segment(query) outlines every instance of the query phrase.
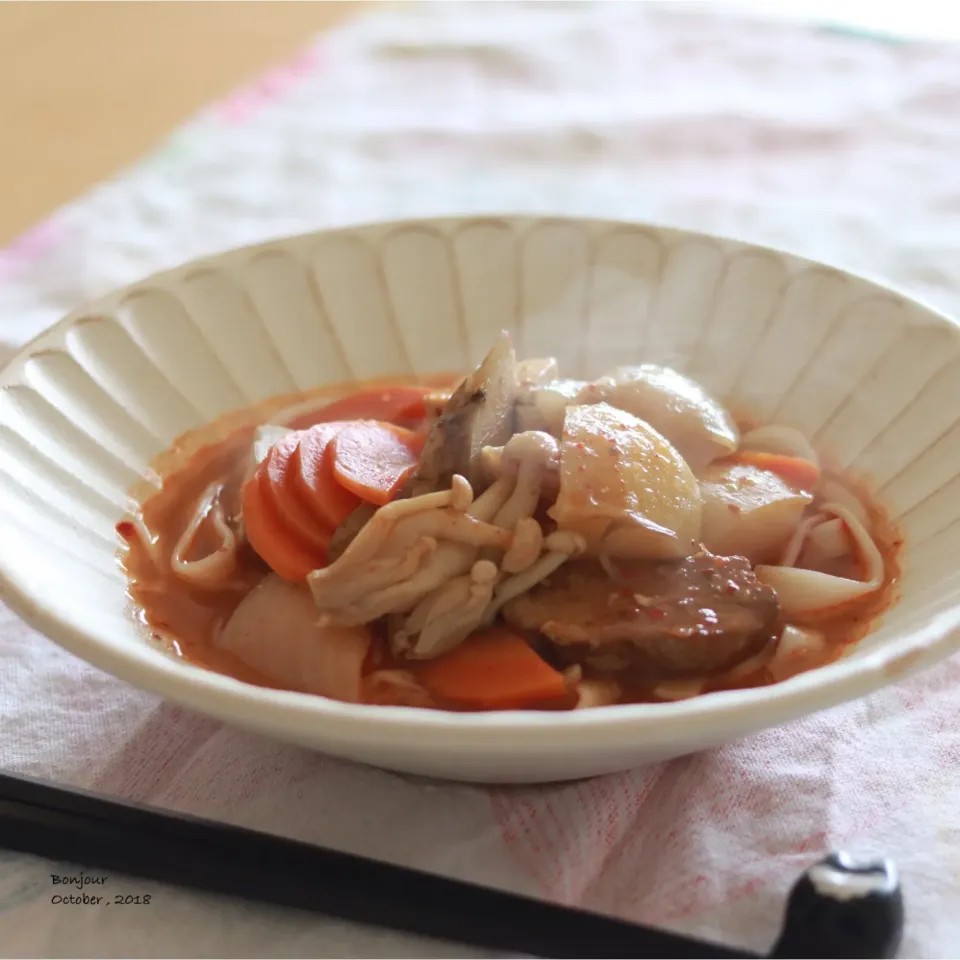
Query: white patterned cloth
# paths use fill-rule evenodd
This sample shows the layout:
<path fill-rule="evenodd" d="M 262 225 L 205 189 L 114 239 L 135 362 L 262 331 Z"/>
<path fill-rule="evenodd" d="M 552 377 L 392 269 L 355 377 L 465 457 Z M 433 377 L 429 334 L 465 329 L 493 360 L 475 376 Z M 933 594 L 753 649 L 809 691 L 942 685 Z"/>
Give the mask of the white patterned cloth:
<path fill-rule="evenodd" d="M 319 226 L 413 215 L 473 212 L 555 212 L 644 219 L 717 232 L 781 246 L 888 280 L 955 313 L 960 304 L 960 49 L 945 44 L 893 42 L 802 26 L 718 18 L 706 12 L 644 3 L 428 4 L 374 13 L 324 38 L 308 52 L 199 116 L 144 162 L 71 205 L 0 253 L 0 351 L 8 353 L 82 301 L 195 255 Z M 0 767 L 606 911 L 765 952 L 774 939 L 787 889 L 801 869 L 833 847 L 892 856 L 901 867 L 908 912 L 904 957 L 954 957 L 960 940 L 960 802 L 960 660 L 857 702 L 686 760 L 573 785 L 495 789 L 430 783 L 353 765 L 255 737 L 158 701 L 72 658 L 0 608 Z M 51 876 L 78 870 L 0 852 L 0 954 L 7 956 L 159 956 L 238 957 L 474 955 L 463 949 L 111 876 L 105 894 L 151 894 L 151 904 L 110 907 L 54 905 Z"/>

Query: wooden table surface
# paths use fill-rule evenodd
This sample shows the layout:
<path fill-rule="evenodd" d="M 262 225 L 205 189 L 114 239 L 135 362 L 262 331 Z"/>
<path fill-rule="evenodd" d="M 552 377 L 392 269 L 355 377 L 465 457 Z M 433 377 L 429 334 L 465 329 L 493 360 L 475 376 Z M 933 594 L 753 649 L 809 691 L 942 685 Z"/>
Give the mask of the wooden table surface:
<path fill-rule="evenodd" d="M 274 63 L 284 61 L 319 32 L 357 12 L 357 2 L 188 2 L 0 2 L 0 246 L 64 203 L 151 150 L 166 135 L 205 104 L 225 94 Z"/>

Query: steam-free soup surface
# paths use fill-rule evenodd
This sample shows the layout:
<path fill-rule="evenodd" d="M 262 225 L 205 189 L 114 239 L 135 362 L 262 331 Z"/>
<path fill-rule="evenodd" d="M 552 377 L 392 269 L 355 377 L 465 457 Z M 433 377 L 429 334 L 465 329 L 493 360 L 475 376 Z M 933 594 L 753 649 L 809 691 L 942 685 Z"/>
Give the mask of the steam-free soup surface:
<path fill-rule="evenodd" d="M 825 467 L 807 439 L 785 425 L 748 426 L 681 374 L 650 365 L 621 369 L 589 383 L 562 379 L 552 359 L 519 361 L 503 337 L 476 371 L 418 386 L 404 382 L 346 385 L 265 415 L 263 407 L 232 416 L 232 432 L 214 424 L 179 444 L 197 452 L 163 476 L 162 488 L 143 500 L 141 512 L 119 524 L 133 610 L 147 631 L 179 657 L 252 684 L 301 691 L 352 702 L 457 710 L 579 709 L 633 701 L 670 701 L 722 689 L 775 683 L 833 660 L 864 635 L 894 597 L 899 539 L 861 487 Z"/>

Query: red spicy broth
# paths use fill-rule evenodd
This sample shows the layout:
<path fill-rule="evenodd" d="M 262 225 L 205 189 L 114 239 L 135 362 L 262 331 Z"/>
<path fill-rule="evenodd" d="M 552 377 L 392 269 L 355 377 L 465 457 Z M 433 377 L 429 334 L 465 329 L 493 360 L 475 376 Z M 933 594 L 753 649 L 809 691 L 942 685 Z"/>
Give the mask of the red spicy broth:
<path fill-rule="evenodd" d="M 132 612 L 152 642 L 192 663 L 251 684 L 276 689 L 285 687 L 214 644 L 214 639 L 247 594 L 270 570 L 247 544 L 241 549 L 235 575 L 225 589 L 196 589 L 177 576 L 171 568 L 171 555 L 200 496 L 211 483 L 223 484 L 221 500 L 228 514 L 238 509 L 245 464 L 256 428 L 284 409 L 308 400 L 318 408 L 346 393 L 342 386 L 296 397 L 279 399 L 236 413 L 183 437 L 153 465 L 163 484 L 147 496 L 138 496 L 142 505 L 139 520 L 153 543 L 149 546 L 130 519 L 116 527 L 124 542 L 120 555 L 127 577 Z M 898 574 L 897 554 L 901 541 L 864 489 L 840 474 L 825 471 L 823 475 L 842 482 L 864 505 L 884 560 L 886 580 L 882 589 L 854 607 L 846 606 L 840 615 L 825 611 L 814 625 L 827 639 L 823 658 L 805 669 L 833 661 L 869 632 L 877 617 L 892 603 Z M 766 666 L 738 672 L 734 681 L 722 674 L 705 684 L 699 692 L 762 686 L 774 681 Z M 622 682 L 621 702 L 650 702 L 680 698 L 659 696 L 653 681 Z M 366 671 L 400 667 L 376 627 Z M 337 419 L 336 406 L 318 417 L 316 412 L 304 412 L 287 423 L 295 429 L 305 429 L 320 421 Z M 537 705 L 542 709 L 571 709 L 577 700 L 572 692 L 567 696 Z M 350 386 L 352 391 L 384 389 L 411 381 L 392 380 Z M 427 386 L 447 389 L 454 378 L 440 375 L 422 383 Z M 202 527 L 194 544 L 198 555 L 208 549 Z M 430 705 L 443 709 L 463 709 L 456 704 L 436 702 Z M 837 568 L 837 575 L 855 575 L 855 570 Z M 584 678 L 595 677 L 595 671 L 583 669 Z M 400 426 L 415 426 L 414 420 L 405 420 Z"/>

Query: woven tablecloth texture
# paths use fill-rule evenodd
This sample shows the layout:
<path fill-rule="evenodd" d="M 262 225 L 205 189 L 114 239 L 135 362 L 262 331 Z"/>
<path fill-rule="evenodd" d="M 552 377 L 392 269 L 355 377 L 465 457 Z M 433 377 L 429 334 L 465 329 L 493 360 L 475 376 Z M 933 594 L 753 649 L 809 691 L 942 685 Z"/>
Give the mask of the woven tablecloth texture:
<path fill-rule="evenodd" d="M 0 253 L 0 360 L 67 311 L 113 287 L 202 254 L 275 236 L 357 221 L 464 212 L 566 213 L 651 220 L 769 243 L 887 280 L 947 310 L 960 313 L 960 48 L 944 44 L 887 41 L 809 26 L 763 23 L 656 4 L 515 2 L 507 4 L 435 3 L 376 11 L 325 37 L 296 58 L 202 113 L 143 162 L 64 209 Z M 158 701 L 74 659 L 0 607 L 0 767 L 618 914 L 763 951 L 774 941 L 788 887 L 799 872 L 829 848 L 890 855 L 901 868 L 908 912 L 904 957 L 960 956 L 960 659 L 859 701 L 729 746 L 652 768 L 565 786 L 495 789 L 431 783 L 357 766 L 248 735 Z M 102 892 L 152 895 L 148 906 L 54 906 L 51 876 L 77 869 L 0 852 L 0 953 L 4 956 L 176 956 L 221 957 L 476 956 L 462 949 L 112 876 Z"/>

